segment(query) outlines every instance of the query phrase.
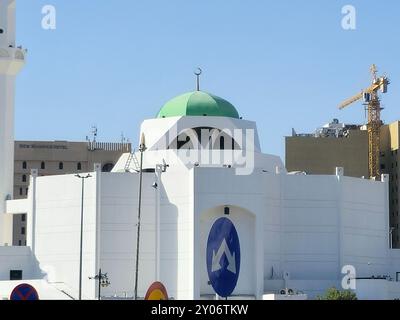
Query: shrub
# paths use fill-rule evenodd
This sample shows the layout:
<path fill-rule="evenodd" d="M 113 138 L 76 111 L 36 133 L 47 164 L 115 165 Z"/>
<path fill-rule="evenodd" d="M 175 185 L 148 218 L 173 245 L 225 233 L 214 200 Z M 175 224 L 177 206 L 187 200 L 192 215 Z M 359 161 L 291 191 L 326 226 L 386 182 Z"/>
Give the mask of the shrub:
<path fill-rule="evenodd" d="M 355 293 L 350 290 L 345 290 L 341 291 L 333 287 L 328 289 L 327 290 L 323 296 L 317 296 L 318 301 L 319 300 L 357 300 L 357 297 Z"/>

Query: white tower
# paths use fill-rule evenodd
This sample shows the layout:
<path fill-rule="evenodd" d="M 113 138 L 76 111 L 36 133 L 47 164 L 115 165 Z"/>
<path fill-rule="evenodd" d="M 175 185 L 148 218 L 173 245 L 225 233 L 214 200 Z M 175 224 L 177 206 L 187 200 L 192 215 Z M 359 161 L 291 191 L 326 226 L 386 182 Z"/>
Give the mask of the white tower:
<path fill-rule="evenodd" d="M 17 74 L 24 65 L 26 51 L 21 48 L 16 48 L 15 39 L 16 28 L 15 27 L 16 22 L 15 13 L 16 5 L 14 0 L 0 0 L 0 242 L 2 238 L 3 227 L 2 222 L 5 218 L 1 216 L 5 213 L 5 201 L 12 198 L 13 192 L 14 165 L 14 109 L 15 79 Z"/>

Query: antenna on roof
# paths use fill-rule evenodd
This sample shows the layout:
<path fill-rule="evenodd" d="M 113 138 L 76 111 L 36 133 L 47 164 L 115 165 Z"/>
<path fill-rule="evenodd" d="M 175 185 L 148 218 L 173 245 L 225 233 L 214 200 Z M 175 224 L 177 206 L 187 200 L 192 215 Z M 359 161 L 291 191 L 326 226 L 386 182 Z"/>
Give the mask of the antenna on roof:
<path fill-rule="evenodd" d="M 97 137 L 98 129 L 96 125 L 93 125 L 91 128 L 91 132 L 93 136 L 93 142 L 96 142 Z"/>
<path fill-rule="evenodd" d="M 202 74 L 202 70 L 201 68 L 197 68 L 194 72 L 194 73 L 196 76 L 196 81 L 197 79 L 196 86 L 196 90 L 199 91 L 200 91 L 200 75 Z"/>

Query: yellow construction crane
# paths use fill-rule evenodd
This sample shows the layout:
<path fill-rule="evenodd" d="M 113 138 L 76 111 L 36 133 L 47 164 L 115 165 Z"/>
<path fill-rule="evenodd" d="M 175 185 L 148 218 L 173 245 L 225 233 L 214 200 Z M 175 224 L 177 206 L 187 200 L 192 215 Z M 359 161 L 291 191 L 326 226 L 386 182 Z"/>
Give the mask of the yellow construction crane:
<path fill-rule="evenodd" d="M 372 77 L 372 82 L 371 86 L 363 90 L 358 94 L 346 100 L 339 105 L 339 109 L 342 109 L 359 100 L 364 98 L 364 105 L 366 105 L 368 113 L 368 117 L 367 130 L 368 128 L 369 159 L 368 163 L 369 175 L 371 177 L 379 178 L 380 174 L 379 158 L 380 150 L 380 128 L 382 124 L 380 117 L 380 113 L 382 109 L 380 105 L 380 100 L 378 94 L 379 89 L 383 93 L 387 93 L 387 87 L 390 82 L 386 76 L 377 77 L 377 67 L 373 64 L 370 69 Z"/>

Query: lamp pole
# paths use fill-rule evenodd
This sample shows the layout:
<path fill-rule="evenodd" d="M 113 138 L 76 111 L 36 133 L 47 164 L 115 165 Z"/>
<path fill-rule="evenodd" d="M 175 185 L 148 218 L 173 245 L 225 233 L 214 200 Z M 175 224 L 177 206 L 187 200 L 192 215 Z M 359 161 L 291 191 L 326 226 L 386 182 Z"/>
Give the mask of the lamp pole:
<path fill-rule="evenodd" d="M 82 186 L 81 189 L 81 207 L 80 228 L 80 248 L 79 277 L 79 300 L 83 299 L 82 298 L 82 265 L 83 249 L 82 251 L 83 245 L 83 220 L 84 200 L 84 183 L 85 179 L 87 179 L 91 177 L 91 175 L 89 174 L 85 175 L 87 176 L 82 176 L 78 174 L 74 176 L 78 177 L 77 178 L 81 179 Z"/>
<path fill-rule="evenodd" d="M 99 272 L 96 276 L 92 277 L 89 277 L 90 280 L 98 280 L 98 300 L 101 300 L 101 288 L 102 286 L 106 287 L 110 285 L 110 282 L 108 278 L 107 273 L 102 273 L 100 267 Z"/>
<path fill-rule="evenodd" d="M 136 301 L 138 297 L 137 291 L 138 287 L 139 260 L 140 238 L 141 208 L 142 188 L 143 158 L 143 154 L 146 149 L 145 142 L 145 137 L 143 133 L 142 134 L 139 148 L 140 156 L 140 162 L 139 183 L 138 208 L 137 230 L 136 249 L 136 258 L 135 277 L 134 298 Z"/>

